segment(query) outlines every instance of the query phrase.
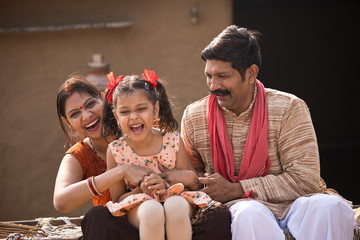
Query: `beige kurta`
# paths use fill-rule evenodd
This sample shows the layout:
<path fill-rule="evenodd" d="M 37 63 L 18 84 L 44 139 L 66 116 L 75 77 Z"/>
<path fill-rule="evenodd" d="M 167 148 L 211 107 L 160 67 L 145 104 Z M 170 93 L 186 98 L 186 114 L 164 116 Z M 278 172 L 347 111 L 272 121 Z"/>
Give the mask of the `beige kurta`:
<path fill-rule="evenodd" d="M 293 202 L 298 197 L 313 193 L 321 192 L 320 181 L 321 183 L 318 145 L 309 110 L 304 101 L 293 95 L 276 90 L 265 88 L 268 108 L 268 151 L 270 166 L 268 174 L 264 177 L 259 177 L 240 181 L 245 192 L 253 190 L 252 198 L 264 202 L 278 219 L 282 219 Z M 198 172 L 214 173 L 207 120 L 207 111 L 208 95 L 186 107 L 182 120 L 182 136 L 187 150 L 192 159 L 194 165 Z M 233 148 L 235 171 L 238 176 L 254 104 L 254 99 L 249 108 L 238 116 L 234 113 L 224 108 L 223 111 L 227 126 L 228 133 Z"/>

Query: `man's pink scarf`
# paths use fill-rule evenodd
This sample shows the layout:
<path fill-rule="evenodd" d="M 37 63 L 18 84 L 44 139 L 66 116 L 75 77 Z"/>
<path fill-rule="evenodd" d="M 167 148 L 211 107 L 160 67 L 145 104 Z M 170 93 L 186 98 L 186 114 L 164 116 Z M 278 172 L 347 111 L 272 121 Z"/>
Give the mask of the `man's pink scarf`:
<path fill-rule="evenodd" d="M 256 80 L 257 88 L 257 94 L 249 128 L 239 174 L 237 177 L 234 173 L 234 163 L 233 152 L 231 142 L 228 136 L 226 122 L 222 110 L 217 101 L 217 99 L 214 95 L 210 95 L 208 105 L 208 115 L 207 115 L 211 146 L 212 157 L 215 171 L 222 175 L 227 180 L 234 183 L 244 179 L 247 179 L 266 175 L 269 169 L 268 147 L 267 134 L 268 123 L 267 120 L 267 107 L 265 90 L 263 84 L 258 80 Z"/>

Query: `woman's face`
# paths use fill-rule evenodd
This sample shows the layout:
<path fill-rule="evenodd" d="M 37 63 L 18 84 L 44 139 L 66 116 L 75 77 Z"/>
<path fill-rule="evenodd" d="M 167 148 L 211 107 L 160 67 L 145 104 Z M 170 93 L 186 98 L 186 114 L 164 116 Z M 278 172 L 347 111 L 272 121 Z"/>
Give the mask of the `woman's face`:
<path fill-rule="evenodd" d="M 87 93 L 83 93 L 75 92 L 65 101 L 65 112 L 68 123 L 72 128 L 80 134 L 86 137 L 97 138 L 101 137 L 102 108 L 101 99 L 95 98 Z"/>
<path fill-rule="evenodd" d="M 139 90 L 137 90 L 132 93 L 128 94 L 122 96 L 117 100 L 115 108 L 113 112 L 118 122 L 118 124 L 124 134 L 133 141 L 142 141 L 148 138 L 152 129 L 153 125 L 153 121 L 156 117 L 158 112 L 158 103 L 154 106 L 150 100 Z"/>

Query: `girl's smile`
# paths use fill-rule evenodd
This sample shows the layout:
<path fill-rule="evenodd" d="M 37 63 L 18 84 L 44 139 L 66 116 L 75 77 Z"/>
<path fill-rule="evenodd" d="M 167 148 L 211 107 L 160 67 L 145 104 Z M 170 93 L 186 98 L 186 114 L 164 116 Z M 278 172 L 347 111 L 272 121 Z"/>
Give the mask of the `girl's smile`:
<path fill-rule="evenodd" d="M 151 142 L 153 135 L 152 136 L 153 120 L 157 114 L 158 110 L 158 103 L 154 106 L 150 100 L 146 97 L 142 90 L 137 90 L 133 92 L 122 96 L 117 100 L 116 105 L 114 110 L 114 114 L 123 133 L 126 134 L 129 139 L 134 142 L 143 142 L 144 141 Z"/>

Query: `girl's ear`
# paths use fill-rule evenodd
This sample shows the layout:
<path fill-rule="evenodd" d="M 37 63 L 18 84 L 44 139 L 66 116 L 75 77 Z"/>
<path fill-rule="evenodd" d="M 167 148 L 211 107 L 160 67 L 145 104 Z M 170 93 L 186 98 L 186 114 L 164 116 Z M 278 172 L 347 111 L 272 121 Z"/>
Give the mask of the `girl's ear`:
<path fill-rule="evenodd" d="M 113 108 L 112 113 L 114 116 L 117 122 L 117 124 L 119 127 L 120 129 L 120 121 L 119 123 L 118 118 L 116 114 L 115 115 L 115 111 Z"/>
<path fill-rule="evenodd" d="M 157 101 L 154 107 L 154 119 L 157 119 L 159 116 L 159 101 Z"/>
<path fill-rule="evenodd" d="M 101 99 L 104 100 L 105 100 L 105 94 L 106 96 L 105 92 L 101 92 Z"/>

